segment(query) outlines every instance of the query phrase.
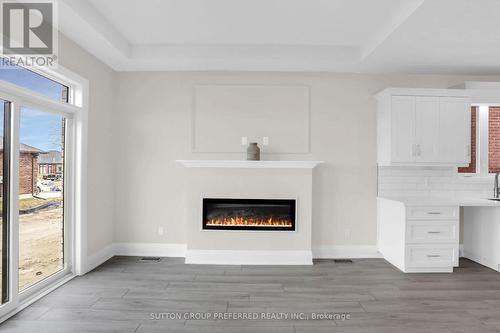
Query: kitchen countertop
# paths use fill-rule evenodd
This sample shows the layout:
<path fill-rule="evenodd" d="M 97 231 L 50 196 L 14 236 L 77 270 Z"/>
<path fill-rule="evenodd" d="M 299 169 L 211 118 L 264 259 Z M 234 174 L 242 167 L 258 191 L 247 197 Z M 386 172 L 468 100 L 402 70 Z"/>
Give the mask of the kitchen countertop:
<path fill-rule="evenodd" d="M 495 201 L 489 200 L 485 198 L 454 198 L 432 197 L 378 197 L 378 198 L 391 200 L 401 202 L 409 206 L 461 206 L 478 207 L 482 206 L 487 207 L 500 207 L 500 201 Z"/>

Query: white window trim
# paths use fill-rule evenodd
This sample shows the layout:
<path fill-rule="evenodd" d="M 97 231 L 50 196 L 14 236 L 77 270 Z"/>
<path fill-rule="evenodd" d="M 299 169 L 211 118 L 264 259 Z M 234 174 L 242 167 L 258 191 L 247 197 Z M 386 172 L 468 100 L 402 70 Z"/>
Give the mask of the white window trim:
<path fill-rule="evenodd" d="M 12 294 L 9 303 L 0 306 L 1 314 L 0 323 L 66 282 L 76 275 L 83 275 L 88 271 L 87 248 L 87 151 L 88 127 L 89 84 L 88 80 L 73 72 L 59 65 L 57 69 L 28 69 L 70 87 L 69 104 L 53 100 L 45 96 L 22 87 L 0 80 L 0 93 L 2 97 L 14 103 L 14 107 L 18 108 L 22 101 L 22 106 L 32 106 L 47 112 L 64 115 L 72 114 L 71 122 L 73 127 L 72 136 L 67 139 L 72 140 L 73 147 L 70 171 L 73 179 L 70 203 L 72 203 L 69 213 L 73 222 L 71 237 L 71 243 L 73 248 L 68 251 L 71 257 L 71 265 L 64 276 L 57 273 L 41 282 L 36 290 Z M 18 158 L 14 155 L 11 159 L 12 178 L 18 176 Z M 18 286 L 17 274 L 13 274 L 10 282 L 12 291 Z M 11 204 L 11 214 L 18 214 L 17 205 L 17 200 L 13 200 Z M 16 260 L 11 260 L 9 269 L 16 272 L 18 264 Z M 19 143 L 19 134 L 15 133 L 12 139 L 12 145 Z M 14 124 L 19 121 L 19 109 L 12 116 Z M 11 239 L 13 234 L 18 232 L 17 225 L 13 224 L 11 231 Z M 17 257 L 18 249 L 13 245 L 11 255 Z M 17 193 L 16 189 L 11 188 L 11 192 Z"/>
<path fill-rule="evenodd" d="M 488 150 L 489 142 L 489 108 L 494 105 L 486 104 L 476 104 L 477 108 L 476 123 L 476 173 L 458 173 L 462 179 L 472 182 L 485 182 L 489 183 L 493 181 L 494 175 L 495 174 L 489 173 L 489 148 Z"/>
<path fill-rule="evenodd" d="M 73 272 L 77 275 L 84 275 L 88 270 L 87 247 L 87 157 L 88 127 L 89 89 L 89 81 L 85 78 L 62 66 L 58 65 L 57 69 L 45 68 L 39 68 L 30 70 L 68 86 L 70 93 L 68 97 L 68 103 L 59 103 L 64 105 L 73 107 L 74 117 L 73 116 L 74 128 L 73 135 L 74 145 L 73 160 L 74 164 L 73 168 L 74 174 L 75 187 L 73 200 L 74 204 L 73 214 L 74 222 L 74 235 Z"/>

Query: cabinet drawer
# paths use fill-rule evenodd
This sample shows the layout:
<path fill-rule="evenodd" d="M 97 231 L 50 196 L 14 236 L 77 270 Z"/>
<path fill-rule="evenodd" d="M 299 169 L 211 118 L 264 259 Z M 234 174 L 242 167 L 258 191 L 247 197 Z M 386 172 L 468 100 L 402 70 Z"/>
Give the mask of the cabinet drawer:
<path fill-rule="evenodd" d="M 412 207 L 408 207 L 407 212 L 407 219 L 416 219 L 420 220 L 425 219 L 433 220 L 444 219 L 458 219 L 459 215 L 459 206 L 416 206 Z"/>
<path fill-rule="evenodd" d="M 458 257 L 458 244 L 456 245 L 448 244 L 450 245 L 436 244 L 427 244 L 425 245 L 407 245 L 406 258 L 406 266 L 414 268 L 451 267 L 457 265 Z"/>
<path fill-rule="evenodd" d="M 459 238 L 459 220 L 410 220 L 407 221 L 406 236 L 406 243 L 454 243 L 458 244 Z"/>

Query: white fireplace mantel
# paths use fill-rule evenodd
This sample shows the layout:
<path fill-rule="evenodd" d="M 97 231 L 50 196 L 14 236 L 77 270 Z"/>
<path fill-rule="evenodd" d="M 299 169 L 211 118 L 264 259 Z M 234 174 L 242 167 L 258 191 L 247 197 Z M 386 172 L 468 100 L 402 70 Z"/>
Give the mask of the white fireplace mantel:
<path fill-rule="evenodd" d="M 312 265 L 311 237 L 312 229 L 312 202 L 314 169 L 321 161 L 252 161 L 230 160 L 178 160 L 177 163 L 188 169 L 185 185 L 186 219 L 186 238 L 187 242 L 186 263 L 194 264 L 247 265 Z M 296 231 L 285 231 L 202 230 L 203 215 L 203 202 L 202 198 L 286 198 L 296 200 Z"/>
<path fill-rule="evenodd" d="M 177 160 L 177 162 L 188 168 L 250 168 L 273 169 L 313 169 L 324 161 L 258 161 L 236 160 Z"/>

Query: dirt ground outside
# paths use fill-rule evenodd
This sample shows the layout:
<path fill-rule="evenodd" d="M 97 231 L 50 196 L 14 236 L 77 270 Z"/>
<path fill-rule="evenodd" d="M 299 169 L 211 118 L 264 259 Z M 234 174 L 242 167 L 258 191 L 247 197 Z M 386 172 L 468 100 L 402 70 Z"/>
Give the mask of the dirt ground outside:
<path fill-rule="evenodd" d="M 37 211 L 33 213 L 20 215 L 19 236 L 20 247 L 19 258 L 19 283 L 20 291 L 24 289 L 62 269 L 63 267 L 63 209 L 61 207 Z"/>

